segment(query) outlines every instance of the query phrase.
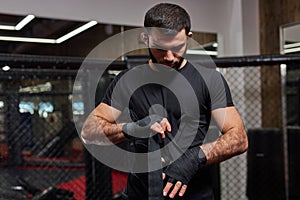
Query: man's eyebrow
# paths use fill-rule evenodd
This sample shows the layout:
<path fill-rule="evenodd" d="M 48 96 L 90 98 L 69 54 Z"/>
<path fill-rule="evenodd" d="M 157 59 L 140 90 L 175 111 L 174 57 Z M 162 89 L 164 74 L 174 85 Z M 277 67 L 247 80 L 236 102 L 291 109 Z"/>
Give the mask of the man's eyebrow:
<path fill-rule="evenodd" d="M 165 48 L 159 44 L 158 44 L 154 42 L 153 41 L 153 46 L 156 48 L 163 49 L 167 49 Z"/>
<path fill-rule="evenodd" d="M 186 43 L 182 43 L 172 48 L 174 49 L 178 48 L 182 48 L 185 44 Z"/>
<path fill-rule="evenodd" d="M 168 50 L 168 48 L 166 48 L 155 42 L 153 42 L 153 46 L 156 48 L 164 50 Z M 178 44 L 178 45 L 171 48 L 172 49 L 182 48 L 185 44 L 186 43 L 180 43 L 182 44 Z"/>

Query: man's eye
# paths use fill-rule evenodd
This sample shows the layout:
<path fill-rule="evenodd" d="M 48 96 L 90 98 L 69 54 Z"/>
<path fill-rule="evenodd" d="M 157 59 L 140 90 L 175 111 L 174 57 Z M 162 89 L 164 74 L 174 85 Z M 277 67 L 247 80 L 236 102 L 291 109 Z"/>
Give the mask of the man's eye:
<path fill-rule="evenodd" d="M 157 50 L 155 51 L 160 51 L 161 52 L 166 51 L 166 50 L 159 48 L 154 47 L 151 49 Z"/>
<path fill-rule="evenodd" d="M 181 49 L 181 47 L 175 47 L 177 48 L 173 48 L 172 51 L 173 52 L 179 52 Z"/>

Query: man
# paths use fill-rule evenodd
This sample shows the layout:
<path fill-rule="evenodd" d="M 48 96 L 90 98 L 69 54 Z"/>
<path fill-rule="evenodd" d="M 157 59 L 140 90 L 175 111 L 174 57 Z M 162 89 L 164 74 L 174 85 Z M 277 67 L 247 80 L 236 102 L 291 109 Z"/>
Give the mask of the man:
<path fill-rule="evenodd" d="M 147 65 L 122 72 L 117 76 L 109 87 L 103 100 L 91 113 L 84 124 L 81 135 L 85 142 L 99 144 L 104 143 L 108 140 L 116 145 L 125 140 L 133 141 L 132 151 L 139 153 L 152 152 L 161 149 L 161 157 L 162 167 L 145 173 L 130 173 L 124 198 L 131 200 L 138 199 L 171 199 L 175 198 L 184 199 L 214 199 L 211 178 L 209 174 L 209 166 L 223 161 L 246 151 L 248 147 L 248 140 L 242 120 L 232 101 L 231 95 L 227 84 L 223 77 L 216 70 L 203 67 L 196 67 L 183 57 L 187 48 L 188 38 L 192 36 L 190 18 L 187 12 L 180 6 L 167 3 L 161 3 L 153 7 L 146 13 L 144 22 L 145 30 L 140 36 L 149 49 L 150 59 Z M 216 141 L 203 144 L 212 117 L 222 134 Z M 133 122 L 123 121 L 118 120 L 127 107 Z M 148 161 L 148 165 L 157 162 L 158 158 Z M 143 80 L 147 80 L 144 85 L 139 85 Z M 156 175 L 162 172 L 162 178 Z M 135 161 L 138 165 L 140 161 Z"/>

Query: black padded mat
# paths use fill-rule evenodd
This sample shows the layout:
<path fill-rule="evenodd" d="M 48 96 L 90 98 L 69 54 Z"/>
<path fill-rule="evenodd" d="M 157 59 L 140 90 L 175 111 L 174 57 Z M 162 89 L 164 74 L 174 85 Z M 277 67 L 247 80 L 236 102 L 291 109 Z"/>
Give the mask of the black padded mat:
<path fill-rule="evenodd" d="M 82 170 L 65 169 L 59 168 L 46 168 L 42 169 L 35 167 L 28 167 L 24 168 L 16 168 L 0 169 L 1 173 L 0 174 L 0 200 L 17 200 L 32 199 L 32 197 L 36 196 L 47 188 L 54 187 L 65 182 L 72 180 L 84 175 L 84 171 Z"/>

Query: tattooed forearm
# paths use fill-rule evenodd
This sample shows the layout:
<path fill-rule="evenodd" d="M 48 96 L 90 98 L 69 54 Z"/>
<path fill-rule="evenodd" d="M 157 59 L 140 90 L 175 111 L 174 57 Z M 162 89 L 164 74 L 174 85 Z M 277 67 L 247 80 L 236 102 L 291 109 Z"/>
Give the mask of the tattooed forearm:
<path fill-rule="evenodd" d="M 122 141 L 123 139 L 124 141 L 124 136 L 122 132 L 122 124 L 118 124 L 109 122 L 103 118 L 99 116 L 98 116 L 93 112 L 92 112 L 87 119 L 84 124 L 82 129 L 81 136 L 86 140 L 92 143 L 109 143 L 109 141 L 113 143 L 117 143 Z"/>
<path fill-rule="evenodd" d="M 240 130 L 236 129 L 232 129 L 218 138 L 215 142 L 205 144 L 201 146 L 201 147 L 205 154 L 207 158 L 207 164 L 213 164 L 221 162 L 234 156 L 242 153 L 246 151 L 248 146 L 245 130 Z"/>

